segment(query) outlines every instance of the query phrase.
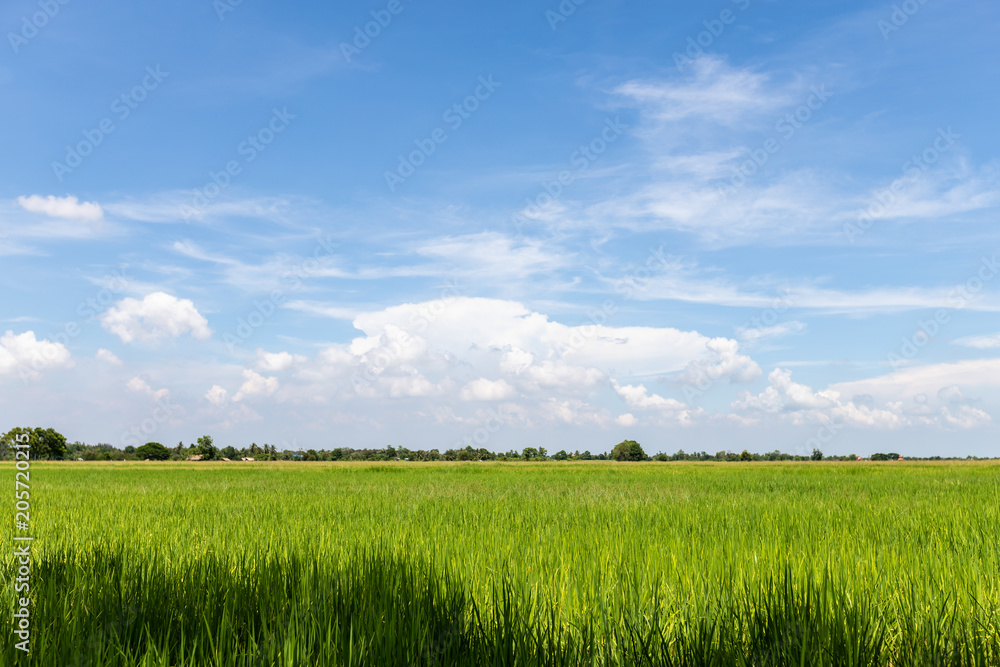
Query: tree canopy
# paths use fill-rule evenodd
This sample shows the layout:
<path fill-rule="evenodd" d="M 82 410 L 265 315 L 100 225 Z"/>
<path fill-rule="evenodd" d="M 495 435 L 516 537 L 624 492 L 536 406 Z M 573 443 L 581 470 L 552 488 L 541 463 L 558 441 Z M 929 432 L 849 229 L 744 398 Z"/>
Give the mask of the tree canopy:
<path fill-rule="evenodd" d="M 649 459 L 639 443 L 633 440 L 625 440 L 615 446 L 612 452 L 612 457 L 617 461 L 644 461 Z"/>
<path fill-rule="evenodd" d="M 30 458 L 35 459 L 44 459 L 61 460 L 65 457 L 67 446 L 66 437 L 51 428 L 44 429 L 39 427 L 14 427 L 0 438 L 0 446 L 4 449 L 11 449 L 23 435 L 27 435 L 30 448 Z"/>

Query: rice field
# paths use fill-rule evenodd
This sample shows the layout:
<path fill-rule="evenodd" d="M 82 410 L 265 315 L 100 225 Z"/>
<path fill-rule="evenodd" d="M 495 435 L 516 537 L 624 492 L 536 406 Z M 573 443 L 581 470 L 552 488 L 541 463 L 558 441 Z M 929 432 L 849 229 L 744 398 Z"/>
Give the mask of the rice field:
<path fill-rule="evenodd" d="M 590 463 L 340 464 L 33 463 L 32 468 L 32 664 L 60 666 L 455 665 L 1000 665 L 1000 466 L 994 463 L 619 464 Z M 4 573 L 1 665 L 30 664 L 13 646 L 14 559 L 6 549 Z M 3 540 L 11 545 L 12 522 L 5 521 Z M 13 485 L 13 466 L 3 468 Z"/>

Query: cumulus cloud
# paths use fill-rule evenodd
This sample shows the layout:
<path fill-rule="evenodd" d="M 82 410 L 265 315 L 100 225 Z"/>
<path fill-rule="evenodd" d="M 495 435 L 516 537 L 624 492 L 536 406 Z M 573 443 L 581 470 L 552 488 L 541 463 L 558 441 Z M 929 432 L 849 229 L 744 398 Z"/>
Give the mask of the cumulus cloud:
<path fill-rule="evenodd" d="M 673 398 L 666 398 L 654 393 L 650 393 L 644 385 L 622 385 L 612 379 L 612 387 L 616 393 L 631 409 L 649 412 L 657 415 L 659 423 L 663 425 L 675 425 L 690 426 L 699 421 L 705 419 L 708 415 L 700 408 L 694 408 Z M 628 426 L 638 422 L 632 415 L 627 414 L 618 418 L 619 425 Z"/>
<path fill-rule="evenodd" d="M 104 214 L 100 205 L 95 202 L 80 202 L 76 196 L 59 197 L 51 196 L 43 197 L 39 195 L 19 196 L 17 201 L 23 209 L 31 212 L 40 213 L 53 217 L 91 222 L 101 221 Z"/>
<path fill-rule="evenodd" d="M 224 388 L 218 385 L 213 385 L 205 395 L 205 399 L 214 405 L 222 405 L 226 403 L 228 395 L 228 391 Z"/>
<path fill-rule="evenodd" d="M 650 394 L 644 385 L 621 385 L 616 381 L 612 381 L 612 385 L 616 393 L 633 409 L 651 409 L 665 411 L 680 411 L 687 408 L 686 404 L 671 398 L 665 398 L 657 394 Z"/>
<path fill-rule="evenodd" d="M 465 384 L 460 393 L 460 399 L 470 401 L 470 400 L 481 401 L 498 401 L 507 399 L 516 395 L 515 388 L 503 380 L 492 381 L 485 378 L 481 378 Z"/>
<path fill-rule="evenodd" d="M 959 428 L 971 428 L 990 422 L 992 418 L 987 413 L 970 405 L 959 387 L 954 385 L 940 386 L 933 394 L 943 406 L 935 409 L 927 393 L 910 393 L 907 400 L 885 400 L 879 407 L 875 397 L 885 392 L 858 393 L 850 400 L 843 400 L 841 392 L 834 388 L 817 391 L 805 385 L 793 381 L 789 370 L 777 368 L 768 375 L 770 386 L 763 392 L 756 395 L 745 392 L 731 405 L 736 411 L 754 414 L 770 414 L 797 424 L 815 423 L 891 429 L 907 426 L 939 426 Z M 850 383 L 844 386 L 859 385 L 872 389 L 877 379 L 858 383 Z"/>
<path fill-rule="evenodd" d="M 163 292 L 154 292 L 144 297 L 141 301 L 133 298 L 127 298 L 120 301 L 100 316 L 101 325 L 108 331 L 116 335 L 125 343 L 139 342 L 148 344 L 155 343 L 165 338 L 176 338 L 188 332 L 197 339 L 206 340 L 211 336 L 207 321 L 198 311 L 191 300 L 178 298 Z"/>
<path fill-rule="evenodd" d="M 959 429 L 969 429 L 974 428 L 988 424 L 992 422 L 991 416 L 983 410 L 966 405 L 955 408 L 951 407 L 945 407 L 941 409 L 941 418 L 944 425 Z"/>
<path fill-rule="evenodd" d="M 705 343 L 709 354 L 708 358 L 696 360 L 688 364 L 681 376 L 681 381 L 700 387 L 722 380 L 742 383 L 754 381 L 762 375 L 761 367 L 748 356 L 739 353 L 739 342 L 724 338 L 714 338 Z"/>
<path fill-rule="evenodd" d="M 44 339 L 39 341 L 32 330 L 18 335 L 9 330 L 0 339 L 0 375 L 5 375 L 18 373 L 27 378 L 37 378 L 43 370 L 71 365 L 71 354 L 64 345 Z"/>
<path fill-rule="evenodd" d="M 251 369 L 247 369 L 243 371 L 244 381 L 240 388 L 233 397 L 233 402 L 239 402 L 247 398 L 266 396 L 272 396 L 279 388 L 279 380 L 275 377 L 266 378 Z"/>
<path fill-rule="evenodd" d="M 630 413 L 626 413 L 621 415 L 615 419 L 615 423 L 620 426 L 627 427 L 631 427 L 636 425 L 639 421 Z"/>
<path fill-rule="evenodd" d="M 170 394 L 169 389 L 163 388 L 157 390 L 153 390 L 146 380 L 139 376 L 135 376 L 125 386 L 131 391 L 148 395 L 156 399 L 160 399 Z"/>
<path fill-rule="evenodd" d="M 305 356 L 286 352 L 270 353 L 258 348 L 256 363 L 257 368 L 264 372 L 281 372 L 287 370 L 296 364 L 300 364 L 308 360 Z"/>
<path fill-rule="evenodd" d="M 124 363 L 112 352 L 106 349 L 100 348 L 95 355 L 96 359 L 112 365 L 119 366 Z"/>

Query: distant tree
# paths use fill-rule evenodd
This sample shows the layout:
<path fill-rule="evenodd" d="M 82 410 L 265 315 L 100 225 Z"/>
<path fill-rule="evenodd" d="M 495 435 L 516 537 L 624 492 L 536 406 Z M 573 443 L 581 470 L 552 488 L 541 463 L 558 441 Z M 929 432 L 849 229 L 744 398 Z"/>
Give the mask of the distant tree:
<path fill-rule="evenodd" d="M 10 449 L 19 439 L 23 440 L 24 435 L 29 436 L 27 441 L 30 446 L 30 458 L 35 459 L 45 459 L 62 460 L 65 456 L 67 449 L 67 442 L 64 436 L 51 428 L 44 429 L 39 427 L 33 428 L 14 427 L 0 438 L 0 449 Z"/>
<path fill-rule="evenodd" d="M 221 453 L 221 457 L 226 458 L 233 459 L 237 458 L 237 451 L 234 447 L 230 445 L 222 449 Z"/>
<path fill-rule="evenodd" d="M 217 457 L 218 451 L 216 447 L 214 446 L 212 437 L 208 435 L 204 435 L 197 439 L 199 453 L 203 456 L 205 460 L 213 460 Z"/>
<path fill-rule="evenodd" d="M 625 440 L 615 446 L 612 452 L 612 457 L 617 461 L 644 461 L 648 458 L 639 443 L 633 440 Z"/>
<path fill-rule="evenodd" d="M 671 457 L 665 453 L 661 452 L 653 456 L 653 460 L 661 462 L 665 462 L 671 460 Z"/>
<path fill-rule="evenodd" d="M 744 449 L 740 455 L 740 461 L 753 461 L 753 456 L 748 450 Z"/>
<path fill-rule="evenodd" d="M 531 447 L 525 447 L 522 452 L 521 456 L 524 460 L 529 461 L 538 457 L 540 452 L 535 448 Z"/>
<path fill-rule="evenodd" d="M 563 461 L 568 460 L 569 456 L 565 450 L 561 450 L 552 456 L 553 460 Z"/>
<path fill-rule="evenodd" d="M 137 457 L 144 460 L 147 459 L 156 461 L 159 460 L 166 460 L 170 458 L 170 451 L 160 443 L 150 442 L 141 446 L 135 450 Z"/>
<path fill-rule="evenodd" d="M 129 445 L 124 448 L 124 453 L 127 454 L 132 454 L 136 452 L 136 447 L 132 446 L 133 445 Z"/>
<path fill-rule="evenodd" d="M 821 450 L 814 448 L 811 455 L 811 460 L 815 461 L 819 461 L 823 460 L 824 456 Z"/>

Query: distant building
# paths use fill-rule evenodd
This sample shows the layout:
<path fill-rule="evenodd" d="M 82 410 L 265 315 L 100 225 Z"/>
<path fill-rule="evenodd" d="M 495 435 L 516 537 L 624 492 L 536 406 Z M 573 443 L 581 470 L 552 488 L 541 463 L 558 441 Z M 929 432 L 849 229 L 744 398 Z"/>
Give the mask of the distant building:
<path fill-rule="evenodd" d="M 203 455 L 195 455 L 187 457 L 187 461 L 200 461 L 204 460 L 204 459 Z"/>
<path fill-rule="evenodd" d="M 255 460 L 254 458 L 250 457 L 245 457 L 241 459 L 241 461 L 248 462 L 254 462 Z"/>

